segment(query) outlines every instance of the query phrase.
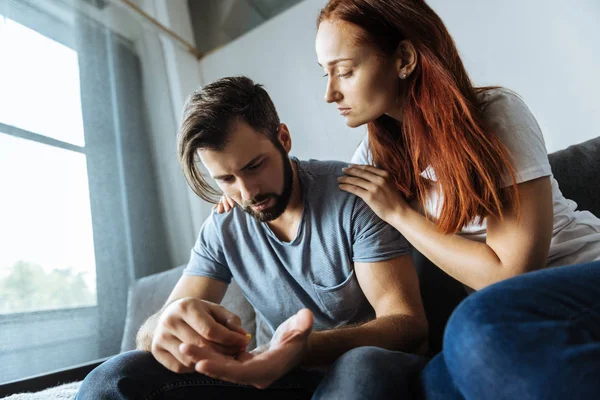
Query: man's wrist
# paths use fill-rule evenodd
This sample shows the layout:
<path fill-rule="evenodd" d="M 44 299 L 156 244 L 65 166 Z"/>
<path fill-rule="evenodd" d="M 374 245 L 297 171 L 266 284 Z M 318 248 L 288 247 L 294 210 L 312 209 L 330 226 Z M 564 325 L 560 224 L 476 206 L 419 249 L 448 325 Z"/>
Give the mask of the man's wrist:
<path fill-rule="evenodd" d="M 315 359 L 315 350 L 318 346 L 319 336 L 319 332 L 312 331 L 309 335 L 307 339 L 307 343 L 300 365 L 308 367 L 314 367 L 317 363 Z"/>

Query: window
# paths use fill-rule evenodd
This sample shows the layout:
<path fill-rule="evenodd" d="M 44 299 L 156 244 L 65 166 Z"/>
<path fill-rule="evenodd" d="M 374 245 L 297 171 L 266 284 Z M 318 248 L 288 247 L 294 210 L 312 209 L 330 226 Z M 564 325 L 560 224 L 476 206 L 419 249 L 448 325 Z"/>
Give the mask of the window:
<path fill-rule="evenodd" d="M 0 241 L 0 314 L 8 314 L 57 309 L 92 306 L 97 303 L 93 238 L 81 104 L 78 58 L 76 51 L 8 18 L 0 16 L 0 141 Z"/>
<path fill-rule="evenodd" d="M 138 54 L 141 30 L 136 21 L 108 3 L 99 6 L 86 2 L 19 0 L 0 0 L 0 384 L 114 355 L 120 351 L 126 317 L 128 288 L 133 279 L 172 267 L 155 176 L 143 90 L 143 66 L 150 64 Z M 119 21 L 131 30 L 126 37 L 115 27 Z M 151 92 L 157 91 L 149 81 Z"/>

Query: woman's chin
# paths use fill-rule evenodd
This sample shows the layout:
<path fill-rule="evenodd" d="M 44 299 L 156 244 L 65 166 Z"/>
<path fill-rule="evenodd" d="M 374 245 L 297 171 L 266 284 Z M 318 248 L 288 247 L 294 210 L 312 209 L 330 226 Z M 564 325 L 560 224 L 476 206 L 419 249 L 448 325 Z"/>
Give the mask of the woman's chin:
<path fill-rule="evenodd" d="M 370 121 L 365 121 L 353 118 L 346 117 L 346 121 L 345 122 L 348 127 L 352 128 L 356 128 L 361 126 L 369 122 Z"/>

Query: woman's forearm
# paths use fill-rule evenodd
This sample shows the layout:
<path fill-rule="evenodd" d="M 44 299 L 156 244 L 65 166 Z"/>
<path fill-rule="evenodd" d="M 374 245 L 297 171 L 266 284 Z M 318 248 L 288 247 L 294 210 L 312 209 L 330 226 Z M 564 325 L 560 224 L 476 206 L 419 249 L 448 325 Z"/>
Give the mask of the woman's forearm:
<path fill-rule="evenodd" d="M 477 290 L 514 275 L 514 270 L 504 267 L 500 259 L 491 247 L 486 244 L 466 239 L 456 234 L 445 234 L 438 229 L 434 222 L 428 220 L 410 207 L 406 208 L 390 217 L 388 222 L 404 235 L 407 240 L 420 252 L 437 266 L 456 279 L 466 285 Z"/>

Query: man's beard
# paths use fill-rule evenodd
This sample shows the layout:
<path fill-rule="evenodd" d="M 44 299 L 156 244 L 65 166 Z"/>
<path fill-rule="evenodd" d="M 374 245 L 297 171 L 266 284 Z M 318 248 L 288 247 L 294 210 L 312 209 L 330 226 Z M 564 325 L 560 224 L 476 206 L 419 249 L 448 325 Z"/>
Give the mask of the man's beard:
<path fill-rule="evenodd" d="M 256 219 L 261 222 L 269 222 L 274 220 L 281 216 L 288 206 L 291 197 L 293 186 L 293 181 L 294 177 L 291 162 L 287 154 L 283 148 L 279 145 L 283 163 L 284 186 L 281 194 L 278 195 L 274 193 L 260 194 L 253 199 L 242 204 L 242 209 L 247 213 Z M 269 200 L 272 198 L 275 200 L 274 205 L 267 209 L 260 211 L 253 209 L 252 206 Z"/>

